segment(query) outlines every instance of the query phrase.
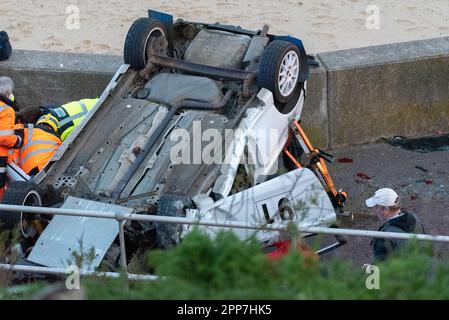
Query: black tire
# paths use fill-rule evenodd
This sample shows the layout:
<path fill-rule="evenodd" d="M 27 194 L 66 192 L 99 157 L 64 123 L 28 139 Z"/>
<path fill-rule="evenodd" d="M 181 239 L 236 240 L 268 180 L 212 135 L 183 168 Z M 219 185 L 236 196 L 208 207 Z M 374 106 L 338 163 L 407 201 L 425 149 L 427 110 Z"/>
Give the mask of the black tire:
<path fill-rule="evenodd" d="M 184 210 L 190 203 L 190 199 L 184 196 L 168 194 L 165 194 L 160 197 L 157 215 L 169 216 L 178 217 L 185 217 Z M 166 249 L 171 248 L 178 244 L 181 240 L 180 237 L 182 229 L 182 225 L 163 223 L 156 223 L 156 240 L 158 248 Z"/>
<path fill-rule="evenodd" d="M 263 53 L 260 60 L 259 69 L 257 77 L 257 83 L 259 88 L 265 88 L 269 90 L 273 93 L 275 101 L 283 104 L 289 102 L 293 97 L 297 96 L 297 91 L 300 90 L 299 74 L 300 70 L 300 53 L 297 47 L 292 43 L 284 41 L 276 40 L 268 44 Z M 291 87 L 291 92 L 282 92 L 279 85 L 279 80 L 281 64 L 288 55 L 296 56 L 297 60 L 297 69 L 296 82 L 294 78 L 288 83 L 295 83 Z"/>
<path fill-rule="evenodd" d="M 120 257 L 121 253 L 120 246 L 119 244 L 113 243 L 109 249 L 107 251 L 98 269 L 101 271 L 110 272 L 114 272 L 118 270 L 120 266 Z"/>
<path fill-rule="evenodd" d="M 30 182 L 20 181 L 8 185 L 3 198 L 1 202 L 3 204 L 15 205 L 19 205 L 42 206 L 43 202 L 43 191 L 35 184 Z M 0 211 L 0 220 L 3 229 L 12 230 L 18 226 L 21 222 L 21 214 L 5 212 Z"/>
<path fill-rule="evenodd" d="M 160 21 L 147 18 L 138 18 L 131 26 L 127 34 L 124 47 L 124 63 L 130 65 L 132 69 L 139 70 L 145 68 L 147 61 L 147 54 L 150 36 L 163 36 L 167 39 L 167 35 L 165 27 Z"/>

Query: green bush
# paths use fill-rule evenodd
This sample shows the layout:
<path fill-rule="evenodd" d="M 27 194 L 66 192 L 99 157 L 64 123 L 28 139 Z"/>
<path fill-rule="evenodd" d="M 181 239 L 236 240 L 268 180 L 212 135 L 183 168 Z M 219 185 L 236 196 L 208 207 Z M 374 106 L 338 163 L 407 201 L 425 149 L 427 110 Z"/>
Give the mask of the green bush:
<path fill-rule="evenodd" d="M 18 256 L 16 252 L 11 252 L 11 244 L 18 242 L 20 230 L 17 228 L 11 231 L 3 229 L 1 221 L 0 224 L 0 264 L 10 263 L 14 264 L 18 260 Z M 0 270 L 0 289 L 7 286 L 11 281 L 13 277 L 13 272 L 6 270 Z"/>
<path fill-rule="evenodd" d="M 335 260 L 325 264 L 313 260 L 293 251 L 279 261 L 268 261 L 255 239 L 241 241 L 231 232 L 222 232 L 213 240 L 195 230 L 177 248 L 166 251 L 154 251 L 149 254 L 149 262 L 159 276 L 164 276 L 164 280 L 145 282 L 129 282 L 126 278 L 116 279 L 91 279 L 84 282 L 89 299 L 445 299 L 449 297 L 449 266 L 446 261 L 433 260 L 431 250 L 423 250 L 422 246 L 413 243 L 407 250 L 378 265 L 380 272 L 380 290 L 368 290 L 365 285 L 368 275 L 359 268 L 343 261 Z"/>
<path fill-rule="evenodd" d="M 323 263 L 293 250 L 281 260 L 271 261 L 263 254 L 260 246 L 255 239 L 241 241 L 232 232 L 222 232 L 213 240 L 194 229 L 181 244 L 171 250 L 161 251 L 152 251 L 147 254 L 147 268 L 152 268 L 161 279 L 153 281 L 129 281 L 125 275 L 117 279 L 112 279 L 93 277 L 83 278 L 80 283 L 84 288 L 88 299 L 318 299 L 449 299 L 449 265 L 447 260 L 438 260 L 433 257 L 431 248 L 412 242 L 409 247 L 386 261 L 378 265 L 380 276 L 379 289 L 368 290 L 365 284 L 370 275 L 363 272 L 361 267 L 339 260 Z M 0 289 L 0 298 L 18 298 L 10 293 Z"/>

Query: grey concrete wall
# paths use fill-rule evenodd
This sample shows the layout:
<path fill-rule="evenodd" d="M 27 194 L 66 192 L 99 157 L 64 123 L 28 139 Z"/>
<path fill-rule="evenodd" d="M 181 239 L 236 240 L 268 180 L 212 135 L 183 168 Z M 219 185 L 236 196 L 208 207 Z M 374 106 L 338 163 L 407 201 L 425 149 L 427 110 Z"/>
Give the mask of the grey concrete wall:
<path fill-rule="evenodd" d="M 439 130 L 449 131 L 449 37 L 340 51 L 318 54 L 327 72 L 327 105 L 329 125 L 329 147 L 363 143 L 384 137 L 425 135 L 435 133 Z"/>
<path fill-rule="evenodd" d="M 316 147 L 323 148 L 327 148 L 330 142 L 329 139 L 328 113 L 327 98 L 327 74 L 325 68 L 321 65 L 318 67 L 311 67 L 310 72 L 310 78 L 307 84 L 307 94 L 301 117 L 301 122 L 304 129 L 311 141 Z"/>
<path fill-rule="evenodd" d="M 99 96 L 117 69 L 122 63 L 122 58 L 117 56 L 84 54 L 62 53 L 34 51 L 14 50 L 9 60 L 0 63 L 0 75 L 9 76 L 14 80 L 16 87 L 15 92 L 21 106 L 36 106 L 48 104 L 61 104 L 66 102 L 83 98 Z"/>
<path fill-rule="evenodd" d="M 345 145 L 364 143 L 384 137 L 391 137 L 396 135 L 411 136 L 431 134 L 438 130 L 449 131 L 449 37 L 435 39 L 323 53 L 318 55 L 321 67 L 311 67 L 311 77 L 308 83 L 308 94 L 302 116 L 303 126 L 316 146 L 324 148 L 333 148 Z M 9 75 L 15 80 L 17 95 L 23 106 L 35 106 L 47 104 L 58 104 L 84 97 L 98 96 L 102 91 L 122 62 L 122 57 L 116 56 L 15 50 L 8 61 L 0 62 L 0 75 Z"/>

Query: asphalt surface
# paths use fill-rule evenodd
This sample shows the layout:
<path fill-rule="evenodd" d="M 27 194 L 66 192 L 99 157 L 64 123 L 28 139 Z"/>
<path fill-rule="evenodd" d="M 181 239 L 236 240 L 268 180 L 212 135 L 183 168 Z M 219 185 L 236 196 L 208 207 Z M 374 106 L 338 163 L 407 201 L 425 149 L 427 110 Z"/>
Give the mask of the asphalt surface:
<path fill-rule="evenodd" d="M 347 147 L 331 151 L 335 156 L 335 160 L 332 164 L 328 164 L 328 168 L 337 188 L 341 188 L 349 193 L 349 200 L 345 209 L 352 213 L 348 216 L 339 218 L 338 225 L 342 228 L 369 230 L 377 230 L 381 223 L 365 204 L 365 199 L 369 198 L 378 189 L 384 187 L 392 188 L 399 194 L 403 207 L 419 216 L 427 234 L 440 235 L 449 235 L 449 150 L 425 153 L 408 150 L 385 143 L 371 144 Z M 365 263 L 372 263 L 372 249 L 370 245 L 371 239 L 362 237 L 348 237 L 348 244 L 322 256 L 323 262 L 336 256 L 351 262 L 356 270 Z M 435 244 L 435 255 L 440 258 L 449 257 L 449 244 Z M 327 243 L 331 240 L 327 236 L 322 240 Z"/>

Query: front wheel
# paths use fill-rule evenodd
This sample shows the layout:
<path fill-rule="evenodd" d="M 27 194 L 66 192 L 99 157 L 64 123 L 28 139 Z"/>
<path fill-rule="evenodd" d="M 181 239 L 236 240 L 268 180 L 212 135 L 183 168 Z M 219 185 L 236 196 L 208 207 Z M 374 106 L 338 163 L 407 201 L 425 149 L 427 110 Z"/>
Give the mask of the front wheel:
<path fill-rule="evenodd" d="M 4 230 L 12 231 L 17 227 L 19 227 L 21 232 L 21 238 L 28 242 L 37 237 L 42 232 L 44 227 L 39 215 L 23 213 L 24 212 L 17 213 L 2 211 L 0 211 L 0 218 L 1 228 Z M 1 203 L 10 205 L 31 206 L 37 206 L 41 207 L 43 204 L 43 191 L 35 183 L 20 181 L 8 185 Z"/>
<path fill-rule="evenodd" d="M 160 197 L 157 214 L 158 215 L 177 217 L 185 217 L 185 209 L 191 206 L 191 201 L 188 197 L 181 195 L 169 194 L 165 194 Z M 173 247 L 178 244 L 181 240 L 181 234 L 184 227 L 180 224 L 156 223 L 156 239 L 158 248 L 164 249 L 168 249 Z"/>

